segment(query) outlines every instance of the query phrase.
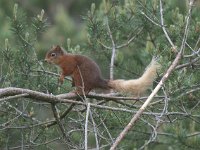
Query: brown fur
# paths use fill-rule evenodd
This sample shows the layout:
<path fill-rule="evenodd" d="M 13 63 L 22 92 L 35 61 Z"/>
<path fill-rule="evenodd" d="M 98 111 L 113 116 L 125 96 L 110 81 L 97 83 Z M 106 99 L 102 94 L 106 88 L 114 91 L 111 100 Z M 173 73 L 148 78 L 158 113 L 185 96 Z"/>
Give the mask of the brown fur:
<path fill-rule="evenodd" d="M 64 77 L 67 76 L 71 76 L 73 81 L 72 82 L 72 86 L 73 84 L 76 88 L 76 92 L 81 95 L 84 93 L 84 94 L 88 94 L 91 90 L 97 88 L 101 88 L 105 89 L 108 88 L 108 84 L 106 80 L 102 78 L 101 72 L 98 65 L 92 60 L 86 56 L 69 54 L 65 54 L 61 47 L 57 46 L 51 49 L 46 55 L 46 56 L 45 60 L 48 62 L 53 63 L 59 66 L 62 70 L 62 72 L 59 80 L 62 84 L 63 83 Z M 54 57 L 50 56 L 53 52 L 57 55 Z"/>
<path fill-rule="evenodd" d="M 109 81 L 102 78 L 101 71 L 99 67 L 94 61 L 89 58 L 85 56 L 80 55 L 66 54 L 63 49 L 59 46 L 55 46 L 57 47 L 52 47 L 52 49 L 48 52 L 47 53 L 45 59 L 46 61 L 57 65 L 62 69 L 62 72 L 59 79 L 59 80 L 62 84 L 65 76 L 71 76 L 72 78 L 72 83 L 76 88 L 76 93 L 81 95 L 83 94 L 87 94 L 93 89 L 98 88 L 107 89 L 112 88 L 117 91 L 124 93 L 130 93 L 130 94 L 139 96 L 141 94 L 151 85 L 153 81 L 156 76 L 156 71 L 159 66 L 156 61 L 152 61 L 152 63 L 151 64 L 140 78 L 133 80 L 111 80 Z"/>

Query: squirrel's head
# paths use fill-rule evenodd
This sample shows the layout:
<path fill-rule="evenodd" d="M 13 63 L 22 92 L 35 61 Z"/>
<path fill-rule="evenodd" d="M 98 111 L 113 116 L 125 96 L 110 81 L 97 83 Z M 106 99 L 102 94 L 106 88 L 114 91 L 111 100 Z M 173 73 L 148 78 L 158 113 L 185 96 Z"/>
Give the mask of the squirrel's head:
<path fill-rule="evenodd" d="M 64 51 L 62 50 L 62 46 L 61 48 L 58 44 L 57 46 L 52 46 L 52 47 L 46 54 L 45 61 L 49 63 L 58 64 L 59 64 L 60 61 L 62 56 L 64 55 Z"/>

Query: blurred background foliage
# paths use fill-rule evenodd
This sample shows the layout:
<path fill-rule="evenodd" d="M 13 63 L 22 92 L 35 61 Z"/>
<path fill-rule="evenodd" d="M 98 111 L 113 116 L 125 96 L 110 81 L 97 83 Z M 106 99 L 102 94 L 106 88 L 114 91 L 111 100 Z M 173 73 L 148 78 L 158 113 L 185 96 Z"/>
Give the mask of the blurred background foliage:
<path fill-rule="evenodd" d="M 127 79 L 139 77 L 150 62 L 153 56 L 159 56 L 159 60 L 162 66 L 160 77 L 175 57 L 177 52 L 172 49 L 165 36 L 161 28 L 152 23 L 145 15 L 146 15 L 159 24 L 160 20 L 159 0 L 104 0 L 100 1 L 90 0 L 60 0 L 56 1 L 50 0 L 0 0 L 0 63 L 0 88 L 9 86 L 27 88 L 47 93 L 51 93 L 55 94 L 68 92 L 72 90 L 70 82 L 66 81 L 60 88 L 57 83 L 58 77 L 51 73 L 59 73 L 59 69 L 43 62 L 46 52 L 53 45 L 61 45 L 69 52 L 83 54 L 92 57 L 100 66 L 105 78 L 109 78 L 109 67 L 111 55 L 112 42 L 108 33 L 107 22 L 108 21 L 116 46 L 123 47 L 117 49 L 115 63 L 114 78 L 122 78 Z M 199 100 L 200 94 L 198 90 L 189 94 L 184 94 L 190 91 L 200 87 L 199 65 L 195 65 L 180 69 L 174 72 L 164 86 L 167 95 L 170 100 L 168 110 L 170 112 L 189 112 L 193 115 L 188 117 L 179 115 L 164 118 L 163 121 L 166 121 L 159 130 L 160 133 L 157 139 L 144 149 L 164 149 L 168 150 L 177 149 L 199 149 L 200 138 L 198 133 L 197 136 L 188 136 L 192 133 L 196 133 L 200 130 L 199 121 Z M 35 123 L 35 120 L 31 120 L 32 116 L 38 120 L 43 121 L 52 118 L 51 110 L 49 106 L 38 103 L 23 98 L 10 102 L 1 103 L 0 121 L 2 128 L 4 122 L 9 122 L 10 118 L 15 117 L 14 113 L 9 113 L 6 111 L 14 112 L 18 109 L 27 114 L 30 120 L 26 120 L 23 116 L 9 125 L 14 126 L 29 126 Z M 174 43 L 179 49 L 182 41 L 188 7 L 188 0 L 168 0 L 163 2 L 164 6 L 164 17 L 167 30 Z M 192 18 L 189 29 L 189 35 L 187 41 L 190 45 L 186 47 L 184 54 L 193 56 L 183 58 L 181 63 L 189 62 L 197 57 L 192 51 L 197 51 L 200 46 L 199 38 L 200 32 L 200 2 L 197 0 L 192 13 Z M 122 129 L 129 121 L 132 115 L 118 112 L 95 110 L 96 117 L 95 121 L 99 123 L 99 130 L 103 130 L 101 117 L 103 118 L 113 137 L 116 137 Z M 24 142 L 30 144 L 29 137 L 32 135 L 30 129 L 5 128 L 0 131 L 0 149 L 6 149 L 19 146 L 23 134 Z M 136 126 L 130 133 L 121 145 L 126 149 L 140 148 L 149 138 L 151 130 L 145 121 L 140 120 Z M 69 134 L 74 146 L 81 147 L 84 137 L 82 130 L 83 124 L 75 120 L 84 120 L 84 114 L 78 114 L 74 111 L 70 116 L 63 119 L 64 124 L 66 128 L 70 127 L 69 131 L 75 127 L 81 129 Z M 54 137 L 58 137 L 59 133 L 56 126 L 50 128 L 46 128 L 43 132 L 44 137 L 33 139 L 39 143 L 47 141 Z M 65 149 L 62 142 L 59 141 L 48 145 L 39 146 L 35 149 L 48 149 L 48 146 L 54 149 Z M 163 103 L 157 103 L 149 109 L 153 112 L 159 112 L 163 107 Z M 143 116 L 143 119 L 153 124 L 156 122 L 156 118 L 149 116 Z M 94 134 L 91 132 L 89 145 L 94 148 Z M 141 103 L 137 102 L 131 109 L 138 110 Z M 122 46 L 124 44 L 134 36 L 136 36 L 134 40 L 126 46 Z M 99 143 L 103 145 L 108 143 L 107 150 L 109 146 L 109 142 L 104 139 Z M 66 105 L 60 104 L 58 107 L 60 111 L 64 110 Z M 43 128 L 39 127 L 34 131 L 36 136 Z M 106 133 L 102 132 L 103 136 L 107 137 Z M 162 90 L 159 94 L 163 94 Z"/>

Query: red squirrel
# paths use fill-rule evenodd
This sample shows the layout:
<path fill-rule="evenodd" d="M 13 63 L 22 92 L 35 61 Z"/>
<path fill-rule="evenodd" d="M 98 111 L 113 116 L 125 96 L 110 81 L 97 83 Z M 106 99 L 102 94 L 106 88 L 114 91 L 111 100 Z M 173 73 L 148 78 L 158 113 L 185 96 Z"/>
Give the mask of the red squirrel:
<path fill-rule="evenodd" d="M 76 55 L 68 53 L 66 53 L 64 49 L 58 45 L 59 46 L 53 46 L 47 53 L 45 59 L 46 62 L 52 63 L 59 66 L 61 68 L 62 72 L 60 76 L 59 81 L 62 85 L 65 76 L 71 76 L 72 80 L 72 86 L 76 86 L 76 90 L 75 92 L 80 95 L 86 94 L 84 95 L 86 95 L 92 90 L 96 88 L 107 89 L 113 89 L 119 92 L 139 96 L 147 90 L 152 84 L 156 76 L 156 70 L 161 66 L 153 59 L 151 63 L 144 73 L 140 78 L 131 80 L 125 80 L 121 79 L 117 80 L 107 80 L 102 77 L 101 71 L 98 65 L 91 59 L 86 56 L 80 55 Z"/>

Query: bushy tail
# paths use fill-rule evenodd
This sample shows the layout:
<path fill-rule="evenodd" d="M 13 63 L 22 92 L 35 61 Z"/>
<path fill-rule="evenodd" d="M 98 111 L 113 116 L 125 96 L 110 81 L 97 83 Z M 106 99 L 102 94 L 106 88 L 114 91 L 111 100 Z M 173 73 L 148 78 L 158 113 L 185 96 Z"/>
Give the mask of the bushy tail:
<path fill-rule="evenodd" d="M 133 96 L 139 96 L 147 90 L 152 84 L 156 76 L 156 70 L 160 68 L 160 64 L 154 59 L 152 59 L 152 61 L 149 66 L 148 66 L 146 70 L 140 78 L 131 80 L 125 80 L 121 79 L 115 80 L 111 80 L 108 82 L 108 86 L 121 93 L 125 94 L 129 94 Z"/>

